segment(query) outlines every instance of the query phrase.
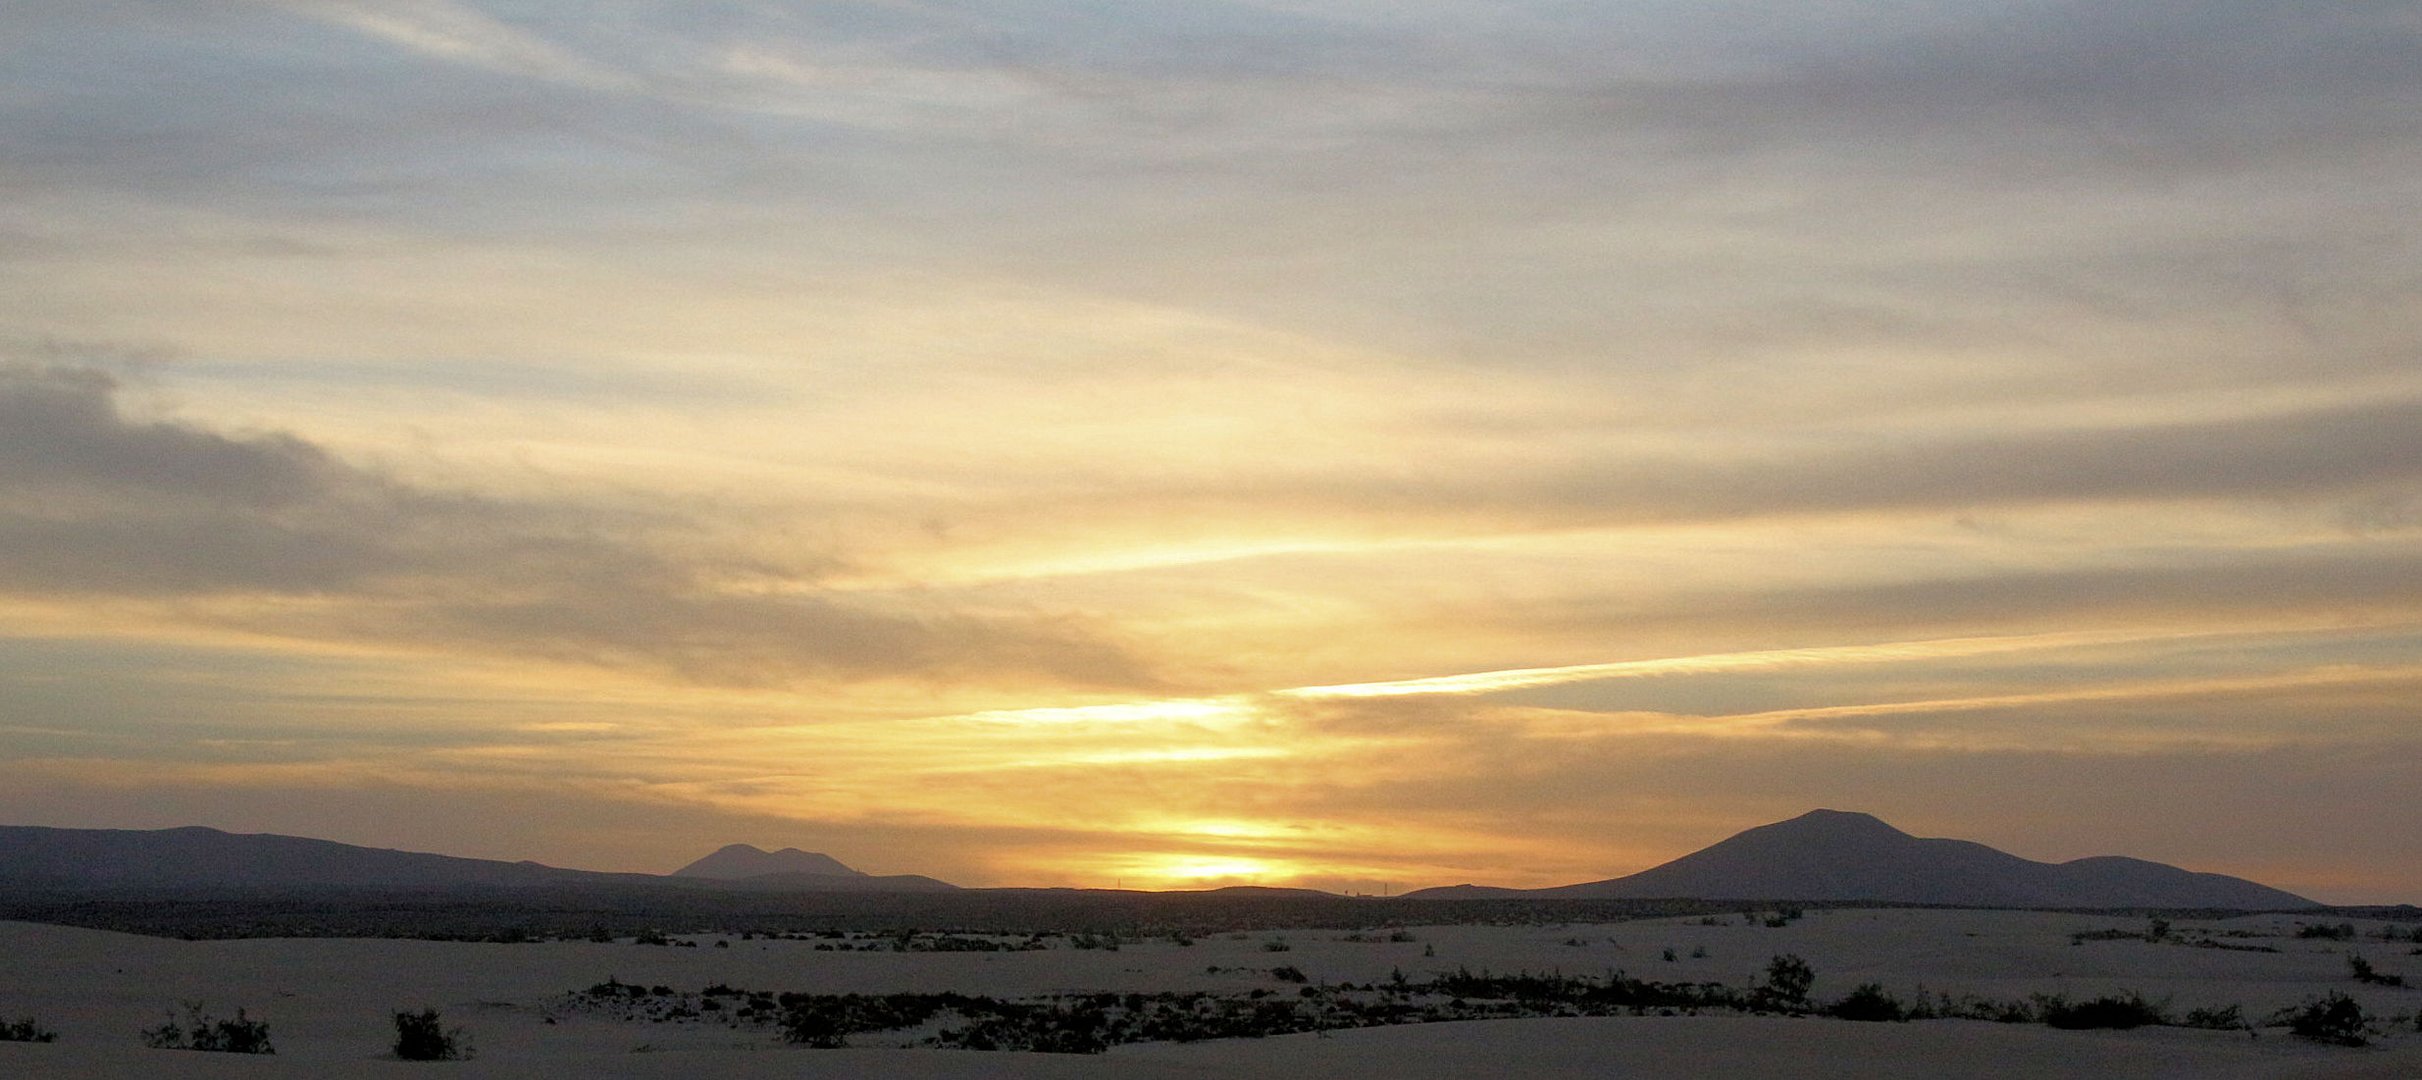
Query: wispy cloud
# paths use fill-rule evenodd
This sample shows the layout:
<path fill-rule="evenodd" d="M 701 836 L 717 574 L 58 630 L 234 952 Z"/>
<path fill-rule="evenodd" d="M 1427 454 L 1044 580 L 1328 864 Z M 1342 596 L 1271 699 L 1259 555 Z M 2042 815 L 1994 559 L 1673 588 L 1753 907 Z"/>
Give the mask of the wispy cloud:
<path fill-rule="evenodd" d="M 1654 659 L 1477 673 L 1369 683 L 1296 688 L 1277 692 L 1282 696 L 1313 699 L 1410 696 L 1433 694 L 1484 694 L 1595 680 L 1760 670 L 1812 665 L 1838 665 L 1968 657 L 2026 650 L 2145 639 L 2142 633 L 2073 632 L 2019 637 L 1900 642 L 1883 644 L 1838 646 Z"/>
<path fill-rule="evenodd" d="M 0 588 L 28 596 L 148 597 L 183 602 L 189 618 L 277 635 L 507 653 L 578 664 L 635 665 L 711 681 L 772 682 L 839 673 L 919 677 L 939 671 L 987 669 L 1008 677 L 1125 682 L 1144 678 L 1133 660 L 1061 617 L 884 610 L 869 598 L 820 595 L 813 586 L 830 564 L 808 561 L 779 566 L 736 561 L 682 544 L 679 523 L 568 498 L 546 503 L 423 490 L 343 462 L 293 435 L 274 433 L 229 436 L 171 421 L 130 419 L 116 408 L 114 379 L 93 369 L 18 365 L 0 368 Z M 747 587 L 751 581 L 793 585 L 781 590 Z"/>
<path fill-rule="evenodd" d="M 300 14 L 337 23 L 391 44 L 449 62 L 467 64 L 503 73 L 597 89 L 624 90 L 641 85 L 634 77 L 489 14 L 479 8 L 452 0 L 404 0 L 395 3 L 372 0 L 261 0 Z"/>

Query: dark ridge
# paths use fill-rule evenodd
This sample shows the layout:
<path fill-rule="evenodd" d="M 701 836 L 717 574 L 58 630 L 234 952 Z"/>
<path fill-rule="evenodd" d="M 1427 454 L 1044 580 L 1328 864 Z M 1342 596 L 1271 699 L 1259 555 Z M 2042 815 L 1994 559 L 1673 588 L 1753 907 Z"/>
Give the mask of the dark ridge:
<path fill-rule="evenodd" d="M 850 877 L 866 877 L 862 873 L 825 854 L 808 852 L 790 846 L 771 853 L 748 844 L 730 844 L 673 872 L 671 876 L 733 881 L 780 875 L 804 875 Z"/>
<path fill-rule="evenodd" d="M 0 887 L 82 890 L 171 889 L 383 889 L 387 890 L 529 888 L 552 885 L 640 885 L 670 883 L 689 888 L 874 892 L 948 890 L 956 887 L 922 876 L 871 877 L 842 867 L 842 874 L 777 872 L 732 880 L 706 876 L 672 877 L 563 869 L 528 861 L 508 862 L 356 846 L 323 840 L 268 834 L 233 834 L 201 826 L 154 830 L 96 830 L 0 826 Z M 841 865 L 820 855 L 801 859 L 759 852 L 786 865 Z"/>
<path fill-rule="evenodd" d="M 2055 864 L 2028 860 L 1967 840 L 1916 838 L 1868 814 L 1820 809 L 1783 822 L 1751 828 L 1702 850 L 1626 877 L 1530 891 L 1466 885 L 1408 893 L 1420 898 L 1645 898 L 1675 897 L 1804 901 L 1873 901 L 1974 907 L 2276 910 L 2318 907 L 2315 901 L 2243 879 L 2117 856 L 2093 857 Z"/>

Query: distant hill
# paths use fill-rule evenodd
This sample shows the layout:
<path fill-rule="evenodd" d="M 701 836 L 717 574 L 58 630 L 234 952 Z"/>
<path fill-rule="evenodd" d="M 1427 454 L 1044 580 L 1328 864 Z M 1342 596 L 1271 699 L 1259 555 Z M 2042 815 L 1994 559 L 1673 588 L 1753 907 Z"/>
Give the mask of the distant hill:
<path fill-rule="evenodd" d="M 926 892 L 956 890 L 957 886 L 921 875 L 869 876 L 826 855 L 788 847 L 771 853 L 749 844 L 730 844 L 672 873 L 671 878 L 711 884 L 723 888 L 773 892 Z"/>
<path fill-rule="evenodd" d="M 1866 900 L 1989 907 L 2076 908 L 2144 907 L 2260 910 L 2319 907 L 2314 901 L 2239 878 L 2191 871 L 2143 860 L 2106 856 L 2055 864 L 2032 861 L 1966 840 L 1916 838 L 1868 814 L 1818 809 L 1790 820 L 1749 829 L 1707 848 L 1630 876 L 1561 887 L 1525 890 L 1467 885 L 1416 891 L 1407 896 L 1432 899 L 1523 898 L 1791 900 Z"/>
<path fill-rule="evenodd" d="M 660 880 L 651 875 L 599 873 L 557 868 L 533 862 L 506 862 L 354 846 L 331 841 L 269 834 L 233 834 L 201 826 L 154 830 L 95 830 L 0 826 L 0 884 L 84 887 L 440 888 L 518 886 L 571 883 L 640 883 Z"/>
<path fill-rule="evenodd" d="M 724 880 L 735 880 L 777 874 L 798 874 L 828 876 L 866 876 L 827 855 L 790 848 L 769 852 L 749 844 L 739 843 L 726 846 L 673 872 L 672 876 Z"/>
<path fill-rule="evenodd" d="M 800 852 L 760 854 L 786 865 L 820 865 L 783 859 L 786 854 L 822 860 L 840 873 L 783 872 L 737 880 L 697 875 L 683 877 L 564 869 L 531 862 L 507 862 L 355 846 L 331 841 L 271 834 L 234 834 L 200 826 L 155 830 L 99 830 L 0 826 L 0 885 L 84 889 L 256 888 L 277 890 L 333 888 L 435 890 L 563 885 L 678 885 L 693 888 L 810 891 L 916 892 L 956 889 L 947 883 L 915 875 L 880 877 L 861 874 L 823 856 Z"/>

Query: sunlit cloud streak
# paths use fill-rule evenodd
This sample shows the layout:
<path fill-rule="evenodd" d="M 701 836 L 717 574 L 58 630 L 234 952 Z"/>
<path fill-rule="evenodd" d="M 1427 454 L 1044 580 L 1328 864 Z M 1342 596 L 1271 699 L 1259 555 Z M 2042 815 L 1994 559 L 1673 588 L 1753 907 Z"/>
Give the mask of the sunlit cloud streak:
<path fill-rule="evenodd" d="M 1431 694 L 1482 694 L 1604 679 L 1714 673 L 1814 665 L 1860 664 L 1976 656 L 2020 650 L 2145 640 L 2142 634 L 2112 633 L 2069 633 L 2020 637 L 1940 640 L 1782 650 L 1632 661 L 1430 677 L 1385 682 L 1296 688 L 1278 692 L 1280 696 L 1304 698 L 1386 697 Z"/>

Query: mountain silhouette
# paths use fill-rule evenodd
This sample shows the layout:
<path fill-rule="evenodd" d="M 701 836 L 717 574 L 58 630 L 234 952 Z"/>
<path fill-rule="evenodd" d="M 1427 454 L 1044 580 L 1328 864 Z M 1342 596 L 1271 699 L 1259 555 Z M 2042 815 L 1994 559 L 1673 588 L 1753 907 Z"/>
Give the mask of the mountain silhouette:
<path fill-rule="evenodd" d="M 84 887 L 446 888 L 657 881 L 653 875 L 600 873 L 563 869 L 532 862 L 506 862 L 354 846 L 331 841 L 270 834 L 235 834 L 197 826 L 156 830 L 106 830 L 0 827 L 0 880 L 9 884 Z"/>
<path fill-rule="evenodd" d="M 790 848 L 769 852 L 749 844 L 738 843 L 728 845 L 673 872 L 671 876 L 723 880 L 737 880 L 777 874 L 860 877 L 865 875 L 826 855 Z"/>
<path fill-rule="evenodd" d="M 271 834 L 234 834 L 204 827 L 139 830 L 67 829 L 0 825 L 0 885 L 66 889 L 155 888 L 352 889 L 438 890 L 556 885 L 677 885 L 692 888 L 807 891 L 912 892 L 951 890 L 957 886 L 919 875 L 873 876 L 862 874 L 824 856 L 801 852 L 757 853 L 777 862 L 767 874 L 734 880 L 707 875 L 673 876 L 564 869 L 531 862 L 507 862 L 355 846 L 332 841 Z M 836 867 L 838 871 L 796 872 L 801 867 Z"/>
<path fill-rule="evenodd" d="M 1470 898 L 1493 897 L 1837 901 L 1862 900 L 1988 907 L 2075 908 L 2147 907 L 2259 910 L 2316 907 L 2315 901 L 2239 878 L 2191 871 L 2143 860 L 2104 855 L 2055 864 L 2032 861 L 1971 841 L 1916 838 L 1868 814 L 1817 809 L 1790 820 L 1749 829 L 1709 847 L 1633 875 L 1555 888 L 1520 890 L 1466 885 L 1408 893 L 1417 898 Z"/>

